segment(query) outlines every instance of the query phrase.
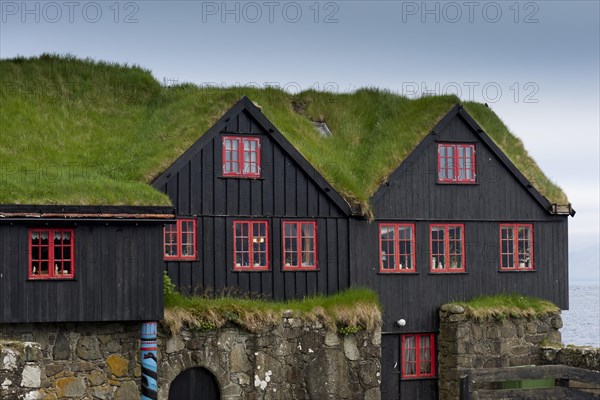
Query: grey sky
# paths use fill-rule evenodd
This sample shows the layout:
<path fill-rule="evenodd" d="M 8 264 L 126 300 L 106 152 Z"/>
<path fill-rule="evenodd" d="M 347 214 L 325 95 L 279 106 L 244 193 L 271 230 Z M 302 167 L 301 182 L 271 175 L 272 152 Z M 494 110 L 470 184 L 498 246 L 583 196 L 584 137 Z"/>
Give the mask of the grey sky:
<path fill-rule="evenodd" d="M 416 96 L 428 91 L 458 93 L 463 100 L 486 101 L 521 139 L 546 173 L 564 188 L 578 213 L 570 222 L 571 251 L 586 251 L 596 255 L 596 261 L 579 272 L 598 281 L 599 225 L 599 175 L 600 9 L 598 1 L 459 1 L 455 2 L 359 1 L 268 1 L 246 2 L 158 1 L 87 1 L 21 2 L 1 0 L 0 57 L 37 55 L 43 52 L 69 53 L 82 57 L 138 64 L 151 70 L 158 79 L 168 78 L 197 83 L 242 84 L 278 84 L 293 91 L 310 87 L 346 91 L 365 86 L 376 86 Z"/>

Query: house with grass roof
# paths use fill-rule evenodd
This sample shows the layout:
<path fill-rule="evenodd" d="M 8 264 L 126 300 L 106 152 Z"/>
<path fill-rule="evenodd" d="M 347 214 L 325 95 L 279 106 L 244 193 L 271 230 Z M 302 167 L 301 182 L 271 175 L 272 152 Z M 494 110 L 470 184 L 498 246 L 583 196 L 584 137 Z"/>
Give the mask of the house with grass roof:
<path fill-rule="evenodd" d="M 1 138 L 3 174 L 0 186 L 0 239 L 5 250 L 0 257 L 1 322 L 156 320 L 162 318 L 162 275 L 164 270 L 182 293 L 202 295 L 233 293 L 285 300 L 338 292 L 349 287 L 366 287 L 377 291 L 383 308 L 381 392 L 384 399 L 437 399 L 436 346 L 441 304 L 495 293 L 518 293 L 550 300 L 564 310 L 568 307 L 568 217 L 575 214 L 563 191 L 546 177 L 518 140 L 487 105 L 460 102 L 455 96 L 432 96 L 413 100 L 385 91 L 366 88 L 346 95 L 308 91 L 293 95 L 274 88 L 202 88 L 191 85 L 163 88 L 148 72 L 139 68 L 50 56 L 39 58 L 0 61 L 0 72 L 9 78 L 8 90 L 2 90 Z"/>

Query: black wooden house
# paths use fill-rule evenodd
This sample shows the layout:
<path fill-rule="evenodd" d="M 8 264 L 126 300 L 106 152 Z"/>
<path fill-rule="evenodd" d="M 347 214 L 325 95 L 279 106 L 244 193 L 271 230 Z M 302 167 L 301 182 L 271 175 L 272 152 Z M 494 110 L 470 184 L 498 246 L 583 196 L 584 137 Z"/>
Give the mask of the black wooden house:
<path fill-rule="evenodd" d="M 177 221 L 164 227 L 163 257 L 168 274 L 180 289 L 188 293 L 217 292 L 231 288 L 277 299 L 295 298 L 315 293 L 332 293 L 351 286 L 371 287 L 378 292 L 384 309 L 382 365 L 382 399 L 437 399 L 436 354 L 437 311 L 443 303 L 486 294 L 515 292 L 549 299 L 564 309 L 568 307 L 567 217 L 574 212 L 569 207 L 558 208 L 545 199 L 460 105 L 455 106 L 409 154 L 370 199 L 373 215 L 370 219 L 354 210 L 248 98 L 241 99 L 188 150 L 153 182 L 155 188 L 169 195 L 176 209 Z"/>
<path fill-rule="evenodd" d="M 29 205 L 1 205 L 0 213 L 0 323 L 135 321 L 151 321 L 163 318 L 163 304 L 162 253 L 156 245 L 161 242 L 164 221 L 173 219 L 172 207 L 120 207 Z"/>
<path fill-rule="evenodd" d="M 300 151 L 249 98 L 243 97 L 205 132 L 192 132 L 195 143 L 176 155 L 149 153 L 148 160 L 168 161 L 163 172 L 142 169 L 145 182 L 137 182 L 173 205 L 166 207 L 132 201 L 126 206 L 0 204 L 0 324 L 91 321 L 155 321 L 163 318 L 163 274 L 164 270 L 183 293 L 216 293 L 233 290 L 275 299 L 301 298 L 316 293 L 331 294 L 352 286 L 370 287 L 378 293 L 383 307 L 382 399 L 437 399 L 436 334 L 439 329 L 438 308 L 446 302 L 495 293 L 515 292 L 547 299 L 564 309 L 568 307 L 567 219 L 574 213 L 570 206 L 552 204 L 473 119 L 459 104 L 439 119 L 456 101 L 444 103 L 428 127 L 422 129 L 424 136 L 369 198 L 370 214 L 362 213 L 316 163 L 310 164 L 311 155 Z M 163 91 L 148 73 L 139 97 L 123 98 L 138 107 L 149 105 L 143 116 L 152 119 L 158 105 L 170 99 L 151 97 Z M 208 97 L 181 110 L 211 114 L 225 101 Z M 285 110 L 311 129 L 306 117 L 285 103 Z M 216 119 L 204 114 L 199 120 L 188 119 L 185 126 Z M 144 126 L 132 140 L 144 141 Z M 188 146 L 187 132 L 175 138 Z M 274 93 L 270 106 L 285 95 Z M 113 118 L 120 113 L 107 113 L 103 118 Z M 205 93 L 193 88 L 190 96 Z M 85 79 L 105 74 L 92 72 Z M 153 177 L 152 188 L 145 183 Z"/>

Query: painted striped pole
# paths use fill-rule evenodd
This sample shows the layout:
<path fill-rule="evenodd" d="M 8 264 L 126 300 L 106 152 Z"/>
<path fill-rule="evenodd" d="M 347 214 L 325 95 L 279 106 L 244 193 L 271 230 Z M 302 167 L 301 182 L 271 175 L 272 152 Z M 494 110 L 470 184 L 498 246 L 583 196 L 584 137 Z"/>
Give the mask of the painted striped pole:
<path fill-rule="evenodd" d="M 141 396 L 141 400 L 157 400 L 157 358 L 156 354 L 157 350 L 157 322 L 147 322 L 142 324 L 141 331 L 141 367 L 142 375 Z"/>

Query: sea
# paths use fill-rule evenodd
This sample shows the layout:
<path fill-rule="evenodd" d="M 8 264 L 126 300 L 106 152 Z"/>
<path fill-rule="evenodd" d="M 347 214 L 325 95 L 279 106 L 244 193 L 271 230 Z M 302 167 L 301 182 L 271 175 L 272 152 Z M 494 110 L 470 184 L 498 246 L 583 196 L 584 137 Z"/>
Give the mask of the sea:
<path fill-rule="evenodd" d="M 597 283 L 572 282 L 569 289 L 570 299 L 570 309 L 562 312 L 562 317 L 564 326 L 561 330 L 563 345 L 572 344 L 582 346 L 589 346 L 600 347 L 600 285 Z"/>

